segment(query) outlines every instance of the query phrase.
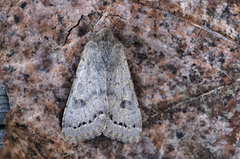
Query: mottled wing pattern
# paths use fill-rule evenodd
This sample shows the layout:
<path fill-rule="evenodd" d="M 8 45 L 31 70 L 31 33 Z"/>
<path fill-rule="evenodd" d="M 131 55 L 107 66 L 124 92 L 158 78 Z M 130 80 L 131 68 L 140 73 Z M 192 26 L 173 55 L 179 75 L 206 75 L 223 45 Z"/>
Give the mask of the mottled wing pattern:
<path fill-rule="evenodd" d="M 106 123 L 107 103 L 106 78 L 106 71 L 104 63 L 97 43 L 90 41 L 85 47 L 83 54 L 76 73 L 76 77 L 73 84 L 72 88 L 64 113 L 62 124 L 62 131 L 68 141 L 80 141 L 93 138 L 100 135 L 106 127 Z"/>
<path fill-rule="evenodd" d="M 107 78 L 106 76 L 107 84 L 108 111 L 108 117 L 106 129 L 103 132 L 105 136 L 125 142 L 136 142 L 139 140 L 141 131 L 142 131 L 141 116 L 138 106 L 137 98 L 134 89 L 131 77 L 126 58 L 125 58 L 123 46 L 111 33 L 106 33 L 111 42 L 113 46 L 107 49 L 109 51 L 108 58 L 110 59 L 106 67 L 107 71 Z"/>
<path fill-rule="evenodd" d="M 130 73 L 123 49 L 123 45 L 113 36 L 113 34 L 106 29 L 102 29 L 93 40 L 88 43 L 85 47 L 82 58 L 80 62 L 68 101 L 64 113 L 62 124 L 62 130 L 67 140 L 71 141 L 91 139 L 103 133 L 110 138 L 119 140 L 125 142 L 136 142 L 139 140 L 141 131 L 142 131 L 141 116 Z"/>

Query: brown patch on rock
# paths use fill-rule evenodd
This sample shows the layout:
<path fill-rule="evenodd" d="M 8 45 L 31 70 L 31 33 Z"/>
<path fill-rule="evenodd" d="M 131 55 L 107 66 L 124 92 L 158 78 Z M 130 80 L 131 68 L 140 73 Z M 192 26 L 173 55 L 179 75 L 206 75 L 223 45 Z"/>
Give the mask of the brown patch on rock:
<path fill-rule="evenodd" d="M 155 147 L 159 149 L 159 151 L 164 144 L 164 142 L 165 138 L 163 137 L 165 137 L 163 133 L 162 132 L 161 130 L 160 132 L 152 133 L 150 134 L 150 138 L 154 139 L 153 140 L 152 143 L 153 141 L 154 147 Z M 157 130 L 160 129 L 156 127 L 155 129 Z"/>

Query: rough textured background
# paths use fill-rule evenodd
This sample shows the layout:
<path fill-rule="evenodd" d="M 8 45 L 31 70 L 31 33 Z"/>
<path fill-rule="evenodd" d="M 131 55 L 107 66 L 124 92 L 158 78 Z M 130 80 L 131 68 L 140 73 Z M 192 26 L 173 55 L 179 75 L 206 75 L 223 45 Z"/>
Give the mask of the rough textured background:
<path fill-rule="evenodd" d="M 5 135 L 5 129 L 6 123 L 4 121 L 6 115 L 10 109 L 8 98 L 6 90 L 6 88 L 0 85 L 0 149 L 2 148 L 4 144 L 3 145 L 2 141 Z"/>
<path fill-rule="evenodd" d="M 5 119 L 7 124 L 4 141 L 6 145 L 0 153 L 2 157 L 10 153 L 21 158 L 160 158 L 164 159 L 171 158 L 226 158 L 237 159 L 240 154 L 240 56 L 239 51 L 240 37 L 239 33 L 240 9 L 240 2 L 231 0 L 190 0 L 182 1 L 178 0 L 146 1 L 142 0 L 124 1 L 68 1 L 44 0 L 40 1 L 24 0 L 12 0 L 8 2 L 1 0 L 0 8 L 0 84 L 6 86 L 11 108 Z M 123 43 L 127 50 L 126 55 L 140 106 L 143 122 L 143 128 L 142 137 L 138 143 L 128 144 L 116 141 L 103 136 L 83 142 L 68 143 L 64 141 L 61 131 L 61 120 L 72 82 L 84 46 L 100 29 L 106 27 L 111 29 L 114 35 Z"/>

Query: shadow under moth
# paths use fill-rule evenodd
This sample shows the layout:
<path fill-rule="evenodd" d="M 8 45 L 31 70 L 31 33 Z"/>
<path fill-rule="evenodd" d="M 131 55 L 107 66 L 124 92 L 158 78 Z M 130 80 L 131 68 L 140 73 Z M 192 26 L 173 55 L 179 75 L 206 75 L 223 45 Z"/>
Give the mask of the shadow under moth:
<path fill-rule="evenodd" d="M 93 138 L 102 134 L 112 139 L 116 139 L 123 142 L 138 142 L 142 131 L 141 114 L 139 109 L 136 95 L 125 55 L 123 46 L 108 29 L 102 29 L 93 39 L 87 43 L 84 49 L 76 74 L 64 113 L 62 123 L 62 131 L 67 141 L 81 141 Z"/>

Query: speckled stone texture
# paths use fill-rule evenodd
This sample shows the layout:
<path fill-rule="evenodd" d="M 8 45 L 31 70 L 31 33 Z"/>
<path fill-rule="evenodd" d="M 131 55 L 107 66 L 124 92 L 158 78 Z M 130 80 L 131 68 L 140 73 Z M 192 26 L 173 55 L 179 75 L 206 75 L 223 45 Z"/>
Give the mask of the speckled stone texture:
<path fill-rule="evenodd" d="M 197 1 L 193 0 L 179 1 L 98 1 L 40 1 L 23 0 L 19 1 L 0 1 L 0 85 L 4 85 L 7 89 L 11 109 L 5 119 L 7 124 L 6 129 L 4 153 L 11 152 L 19 158 L 156 158 L 166 159 L 225 158 L 237 159 L 240 154 L 240 82 L 239 15 L 240 7 L 238 1 L 227 1 L 207 0 Z M 63 112 L 84 46 L 100 29 L 108 27 L 125 47 L 128 61 L 143 120 L 143 131 L 139 143 L 130 144 L 124 143 L 101 136 L 88 141 L 68 143 L 64 139 L 61 130 L 61 123 Z M 4 154 L 0 152 L 2 159 Z"/>
<path fill-rule="evenodd" d="M 154 8 L 162 11 L 166 11 L 175 16 L 196 26 L 205 28 L 206 29 L 210 29 L 228 38 L 233 41 L 237 44 L 240 44 L 240 29 L 239 25 L 240 21 L 240 0 L 133 0 L 133 2 Z"/>

